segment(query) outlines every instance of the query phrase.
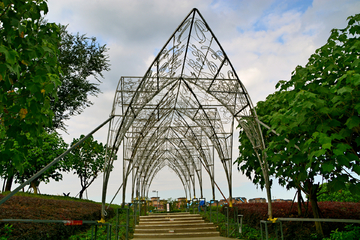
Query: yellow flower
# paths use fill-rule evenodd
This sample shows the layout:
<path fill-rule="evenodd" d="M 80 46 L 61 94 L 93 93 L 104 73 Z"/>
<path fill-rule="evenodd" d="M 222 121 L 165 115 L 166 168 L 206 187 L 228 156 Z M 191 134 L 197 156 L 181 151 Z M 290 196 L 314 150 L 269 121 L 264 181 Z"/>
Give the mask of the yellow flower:
<path fill-rule="evenodd" d="M 45 94 L 43 93 L 45 93 L 45 89 L 41 89 L 41 93 Z"/>

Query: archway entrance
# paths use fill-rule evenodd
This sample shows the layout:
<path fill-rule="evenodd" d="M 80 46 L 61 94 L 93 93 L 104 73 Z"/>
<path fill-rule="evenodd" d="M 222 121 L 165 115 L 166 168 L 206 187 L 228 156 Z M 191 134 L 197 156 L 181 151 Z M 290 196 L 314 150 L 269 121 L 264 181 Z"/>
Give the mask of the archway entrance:
<path fill-rule="evenodd" d="M 195 195 L 195 177 L 199 184 L 200 192 L 202 196 L 202 174 L 205 173 L 210 177 L 213 197 L 215 199 L 214 164 L 215 159 L 220 159 L 228 182 L 230 203 L 232 196 L 232 165 L 233 159 L 232 152 L 235 121 L 245 131 L 252 143 L 264 172 L 267 172 L 265 156 L 259 154 L 264 148 L 264 144 L 256 114 L 249 95 L 240 80 L 228 57 L 208 25 L 198 10 L 194 8 L 186 17 L 171 36 L 154 60 L 143 77 L 121 77 L 116 91 L 111 115 L 115 117 L 110 122 L 107 145 L 110 149 L 105 168 L 103 190 L 103 205 L 105 202 L 106 194 L 113 158 L 121 146 L 123 147 L 123 203 L 125 199 L 125 186 L 131 180 L 132 192 L 132 198 L 139 198 L 148 196 L 150 186 L 155 175 L 166 165 L 173 170 L 182 182 L 186 196 L 191 197 Z"/>

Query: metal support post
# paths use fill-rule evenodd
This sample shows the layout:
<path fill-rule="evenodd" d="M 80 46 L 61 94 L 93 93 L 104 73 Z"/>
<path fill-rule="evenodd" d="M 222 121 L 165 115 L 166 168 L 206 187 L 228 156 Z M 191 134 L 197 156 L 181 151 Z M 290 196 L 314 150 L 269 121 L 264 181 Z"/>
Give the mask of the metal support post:
<path fill-rule="evenodd" d="M 239 228 L 239 233 L 242 234 L 242 229 L 243 219 L 243 215 L 239 214 L 238 215 L 238 219 L 237 217 Z M 239 224 L 239 220 L 240 218 L 240 222 Z"/>

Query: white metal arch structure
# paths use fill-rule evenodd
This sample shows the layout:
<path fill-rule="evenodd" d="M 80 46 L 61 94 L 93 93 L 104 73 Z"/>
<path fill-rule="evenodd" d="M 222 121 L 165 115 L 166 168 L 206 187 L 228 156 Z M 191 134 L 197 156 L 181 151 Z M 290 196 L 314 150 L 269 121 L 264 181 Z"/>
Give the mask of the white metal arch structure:
<path fill-rule="evenodd" d="M 230 199 L 232 194 L 231 181 L 232 155 L 234 120 L 243 128 L 251 141 L 261 164 L 266 183 L 268 181 L 265 157 L 260 158 L 258 152 L 264 150 L 264 144 L 256 114 L 248 93 L 238 77 L 228 57 L 215 36 L 198 10 L 193 9 L 171 36 L 153 62 L 143 77 L 121 77 L 116 91 L 111 115 L 114 116 L 110 124 L 107 144 L 110 148 L 109 156 L 105 166 L 102 201 L 104 206 L 109 177 L 114 155 L 123 144 L 123 202 L 128 178 L 132 174 L 132 187 L 138 197 L 146 196 L 153 178 L 156 173 L 166 165 L 173 169 L 180 178 L 183 184 L 187 195 L 191 196 L 191 188 L 195 196 L 195 176 L 198 177 L 200 188 L 202 190 L 202 167 L 208 173 L 211 180 L 214 198 L 214 151 L 222 162 L 228 183 Z M 268 199 L 272 199 L 268 188 Z"/>

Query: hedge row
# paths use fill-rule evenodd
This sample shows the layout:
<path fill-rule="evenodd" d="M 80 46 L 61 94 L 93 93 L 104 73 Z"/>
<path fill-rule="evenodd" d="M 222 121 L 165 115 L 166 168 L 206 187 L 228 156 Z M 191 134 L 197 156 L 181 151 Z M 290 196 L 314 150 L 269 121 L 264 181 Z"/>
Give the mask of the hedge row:
<path fill-rule="evenodd" d="M 101 215 L 101 205 L 96 203 L 67 200 L 45 199 L 36 197 L 22 196 L 14 196 L 0 206 L 0 219 L 35 219 L 58 220 L 99 220 Z M 77 232 L 85 230 L 90 227 L 88 225 L 74 226 L 65 226 L 64 224 L 56 223 L 11 223 L 13 226 L 13 230 L 10 239 L 65 239 Z M 113 217 L 115 212 L 111 209 L 108 213 L 108 217 Z M 0 228 L 1 230 L 6 223 L 0 223 Z M 0 199 L 4 197 L 4 196 L 0 194 Z"/>
<path fill-rule="evenodd" d="M 360 219 L 360 203 L 338 202 L 320 202 L 318 203 L 321 213 L 321 218 L 346 219 Z M 243 219 L 243 223 L 259 230 L 260 226 L 260 220 L 266 220 L 268 217 L 268 207 L 267 203 L 249 203 L 247 204 L 238 204 L 234 205 L 234 208 L 230 208 L 229 211 L 230 216 L 234 216 L 235 207 L 237 209 L 238 213 L 244 215 Z M 315 227 L 313 222 L 284 222 L 283 225 L 284 235 L 285 239 L 309 239 L 309 237 L 316 232 Z M 272 203 L 273 211 L 273 215 L 275 218 L 284 217 L 298 217 L 297 207 L 297 203 L 286 202 Z M 322 223 L 324 233 L 327 237 L 331 232 L 331 231 L 336 229 L 343 230 L 346 224 L 340 223 Z M 308 218 L 313 218 L 313 215 L 310 203 L 309 204 L 305 203 L 305 206 L 302 207 L 302 215 L 299 217 Z M 222 207 L 222 212 L 226 214 L 226 209 Z"/>

